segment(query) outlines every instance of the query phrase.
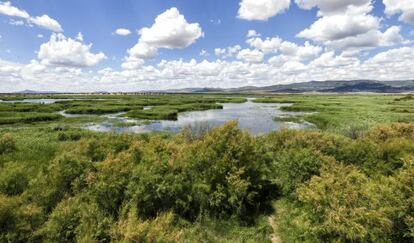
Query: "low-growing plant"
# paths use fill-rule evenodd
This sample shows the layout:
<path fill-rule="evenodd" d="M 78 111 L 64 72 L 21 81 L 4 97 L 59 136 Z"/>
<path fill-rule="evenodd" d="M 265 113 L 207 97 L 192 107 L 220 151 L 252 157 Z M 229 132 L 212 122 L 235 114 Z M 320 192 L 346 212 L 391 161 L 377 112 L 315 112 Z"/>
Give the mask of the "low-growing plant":
<path fill-rule="evenodd" d="M 15 151 L 17 147 L 16 146 L 16 142 L 12 134 L 10 133 L 5 133 L 0 139 L 0 155 L 5 153 L 9 153 Z"/>

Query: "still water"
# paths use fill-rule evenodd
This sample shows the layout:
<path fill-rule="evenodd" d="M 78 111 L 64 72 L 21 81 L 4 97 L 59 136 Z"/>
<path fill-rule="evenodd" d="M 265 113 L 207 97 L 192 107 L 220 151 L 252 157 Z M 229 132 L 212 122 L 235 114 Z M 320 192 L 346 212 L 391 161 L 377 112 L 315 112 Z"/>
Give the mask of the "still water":
<path fill-rule="evenodd" d="M 0 100 L 0 102 L 5 103 L 31 103 L 46 104 L 50 104 L 55 103 L 60 101 L 64 101 L 79 100 L 77 99 L 24 99 L 20 100 L 12 100 L 6 101 Z"/>
<path fill-rule="evenodd" d="M 217 110 L 198 111 L 179 113 L 177 121 L 153 121 L 147 124 L 128 126 L 123 126 L 115 125 L 111 121 L 95 124 L 89 124 L 84 127 L 88 130 L 98 131 L 132 132 L 139 133 L 158 131 L 168 131 L 177 132 L 184 128 L 189 126 L 196 127 L 212 127 L 223 124 L 228 121 L 233 120 L 238 120 L 238 126 L 249 131 L 254 134 L 267 133 L 284 127 L 293 128 L 306 128 L 312 125 L 308 123 L 295 123 L 274 121 L 272 117 L 279 116 L 293 115 L 298 113 L 284 112 L 279 109 L 282 104 L 272 104 L 256 103 L 249 101 L 241 104 L 231 103 L 223 104 L 223 110 Z M 123 122 L 133 122 L 137 120 L 119 117 L 112 115 L 111 119 L 118 119 Z"/>

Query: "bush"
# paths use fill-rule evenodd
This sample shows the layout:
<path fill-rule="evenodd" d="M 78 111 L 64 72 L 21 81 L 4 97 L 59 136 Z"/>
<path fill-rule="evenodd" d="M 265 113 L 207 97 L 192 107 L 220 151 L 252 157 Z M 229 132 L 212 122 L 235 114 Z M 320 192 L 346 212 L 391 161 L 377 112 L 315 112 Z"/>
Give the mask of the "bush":
<path fill-rule="evenodd" d="M 40 225 L 44 218 L 42 212 L 40 208 L 30 203 L 26 202 L 20 197 L 8 197 L 0 194 L 0 242 L 37 242 L 36 236 L 32 232 Z"/>
<path fill-rule="evenodd" d="M 276 154 L 273 158 L 273 167 L 274 175 L 275 179 L 285 195 L 289 195 L 295 192 L 297 188 L 307 181 L 313 176 L 319 174 L 319 171 L 322 166 L 327 163 L 332 163 L 334 159 L 323 155 L 317 151 L 313 151 L 309 149 L 298 149 L 291 149 L 283 150 Z"/>
<path fill-rule="evenodd" d="M 16 150 L 16 142 L 11 133 L 5 133 L 0 139 L 0 155 L 3 154 L 12 152 Z"/>
<path fill-rule="evenodd" d="M 192 220 L 203 214 L 223 218 L 233 217 L 242 220 L 251 220 L 256 215 L 264 210 L 269 209 L 271 200 L 276 197 L 278 190 L 270 181 L 270 176 L 268 169 L 268 162 L 257 146 L 255 139 L 236 127 L 237 123 L 232 122 L 219 127 L 204 135 L 201 139 L 181 144 L 167 144 L 155 139 L 149 142 L 144 148 L 141 161 L 134 170 L 129 187 L 129 194 L 133 197 L 140 215 L 146 217 L 155 217 L 158 213 L 171 210 L 182 217 Z"/>
<path fill-rule="evenodd" d="M 91 162 L 85 161 L 70 153 L 66 153 L 61 155 L 51 162 L 51 163 L 45 172 L 40 173 L 33 182 L 29 194 L 34 201 L 45 208 L 47 212 L 51 211 L 55 205 L 63 199 L 65 195 L 74 195 L 82 190 L 87 184 L 87 178 L 89 174 L 93 169 Z"/>
<path fill-rule="evenodd" d="M 112 239 L 118 242 L 180 242 L 182 239 L 182 231 L 175 227 L 175 217 L 173 213 L 169 212 L 164 213 L 159 215 L 155 218 L 150 220 L 140 220 L 138 216 L 136 208 L 132 208 L 125 217 L 120 220 L 115 226 L 112 230 Z"/>
<path fill-rule="evenodd" d="M 320 241 L 337 241 L 342 242 L 346 241 L 373 242 L 390 239 L 393 223 L 391 219 L 395 209 L 392 208 L 392 203 L 386 200 L 386 194 L 392 194 L 393 191 L 389 184 L 377 183 L 369 179 L 354 166 L 346 166 L 339 164 L 333 163 L 321 169 L 321 175 L 313 177 L 310 181 L 300 188 L 298 190 L 299 201 L 303 203 L 303 214 L 300 218 L 303 222 L 307 224 L 304 234 L 313 235 L 317 237 Z"/>
<path fill-rule="evenodd" d="M 35 234 L 41 237 L 44 242 L 110 242 L 110 226 L 112 222 L 109 218 L 105 217 L 97 208 L 95 204 L 91 203 L 80 197 L 71 197 L 66 199 L 65 199 L 58 204 L 50 214 L 47 221 L 43 225 Z"/>
<path fill-rule="evenodd" d="M 27 187 L 29 182 L 29 178 L 28 177 L 24 167 L 16 163 L 11 162 L 4 165 L 0 172 L 0 192 L 10 196 L 18 195 L 22 193 Z"/>

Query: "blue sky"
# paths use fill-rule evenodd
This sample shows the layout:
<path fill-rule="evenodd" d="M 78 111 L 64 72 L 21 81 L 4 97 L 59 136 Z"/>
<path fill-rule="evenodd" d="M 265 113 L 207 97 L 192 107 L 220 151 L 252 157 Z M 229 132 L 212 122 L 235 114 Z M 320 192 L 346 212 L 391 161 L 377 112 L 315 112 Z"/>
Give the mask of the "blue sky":
<path fill-rule="evenodd" d="M 121 1 L 109 0 L 16 0 L 0 2 L 0 91 L 6 92 L 27 89 L 70 91 L 119 90 L 147 90 L 183 87 L 235 87 L 247 85 L 267 85 L 315 80 L 364 78 L 369 79 L 394 80 L 414 78 L 414 74 L 406 70 L 412 63 L 402 57 L 413 55 L 414 23 L 414 7 L 409 0 L 222 0 L 185 0 L 169 1 L 161 0 L 141 1 L 125 0 Z M 119 28 L 131 31 L 128 35 L 115 34 Z M 377 70 L 380 64 L 382 71 L 373 76 L 373 70 Z M 148 30 L 145 34 L 138 31 L 144 28 Z M 83 38 L 77 38 L 79 32 Z M 401 57 L 397 61 L 395 55 Z"/>

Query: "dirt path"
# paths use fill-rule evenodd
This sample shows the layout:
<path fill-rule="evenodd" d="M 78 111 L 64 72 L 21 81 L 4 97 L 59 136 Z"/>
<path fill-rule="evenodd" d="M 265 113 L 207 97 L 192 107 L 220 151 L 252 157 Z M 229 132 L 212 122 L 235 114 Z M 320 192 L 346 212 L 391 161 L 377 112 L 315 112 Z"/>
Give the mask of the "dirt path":
<path fill-rule="evenodd" d="M 271 239 L 272 243 L 282 243 L 282 242 L 278 235 L 277 234 L 277 226 L 276 224 L 273 216 L 269 216 L 268 219 L 268 221 L 273 230 L 273 233 L 271 235 Z"/>

